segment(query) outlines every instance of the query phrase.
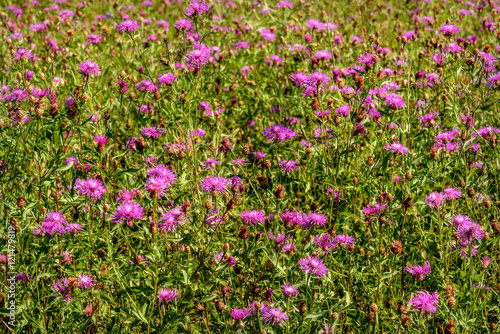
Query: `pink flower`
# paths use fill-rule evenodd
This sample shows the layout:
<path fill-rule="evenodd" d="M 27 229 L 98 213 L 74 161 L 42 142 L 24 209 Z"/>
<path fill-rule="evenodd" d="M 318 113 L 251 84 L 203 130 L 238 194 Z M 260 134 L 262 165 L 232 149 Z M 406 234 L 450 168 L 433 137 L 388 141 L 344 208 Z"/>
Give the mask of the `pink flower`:
<path fill-rule="evenodd" d="M 437 312 L 438 308 L 437 304 L 439 300 L 439 296 L 436 290 L 433 294 L 426 291 L 417 291 L 417 295 L 409 301 L 412 306 L 419 311 L 423 313 L 431 314 Z"/>
<path fill-rule="evenodd" d="M 95 75 L 95 76 L 99 76 L 101 75 L 101 71 L 99 68 L 99 64 L 96 63 L 92 61 L 88 60 L 80 64 L 80 67 L 78 71 L 79 72 L 89 77 Z"/>
<path fill-rule="evenodd" d="M 159 290 L 158 295 L 159 300 L 160 304 L 163 302 L 175 301 L 176 300 L 179 298 L 179 294 L 177 290 L 175 289 L 165 289 L 163 288 Z"/>
<path fill-rule="evenodd" d="M 418 280 L 421 280 L 425 279 L 425 276 L 431 273 L 430 264 L 429 262 L 425 262 L 423 266 L 419 266 L 415 264 L 406 267 L 406 271 L 416 276 Z"/>
<path fill-rule="evenodd" d="M 307 256 L 307 257 L 302 259 L 298 262 L 301 270 L 306 273 L 309 274 L 313 274 L 317 277 L 323 277 L 328 271 L 328 269 L 319 258 L 315 257 L 311 257 Z"/>
<path fill-rule="evenodd" d="M 134 20 L 126 20 L 116 26 L 115 28 L 121 33 L 128 32 L 132 32 L 138 30 L 140 27 L 138 23 Z"/>
<path fill-rule="evenodd" d="M 384 146 L 384 149 L 390 151 L 394 154 L 399 154 L 405 155 L 408 153 L 409 149 L 399 142 L 393 142 L 392 144 Z"/>

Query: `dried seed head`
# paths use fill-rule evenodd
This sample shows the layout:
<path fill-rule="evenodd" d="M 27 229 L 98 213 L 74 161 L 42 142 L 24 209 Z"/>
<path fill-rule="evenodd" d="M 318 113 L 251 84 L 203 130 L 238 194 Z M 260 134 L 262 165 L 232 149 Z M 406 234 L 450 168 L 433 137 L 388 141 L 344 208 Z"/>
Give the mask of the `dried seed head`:
<path fill-rule="evenodd" d="M 450 307 L 455 307 L 456 305 L 456 299 L 454 297 L 450 296 L 447 300 L 447 305 Z"/>
<path fill-rule="evenodd" d="M 212 200 L 208 199 L 204 202 L 204 206 L 207 210 L 208 209 L 212 208 Z"/>
<path fill-rule="evenodd" d="M 370 306 L 370 309 L 373 313 L 377 313 L 379 310 L 378 305 L 374 303 L 373 302 Z"/>
<path fill-rule="evenodd" d="M 401 318 L 401 323 L 404 328 L 407 328 L 409 326 L 411 319 L 409 316 L 405 315 L 404 314 Z"/>
<path fill-rule="evenodd" d="M 302 302 L 300 302 L 299 310 L 301 314 L 305 314 L 306 313 L 308 309 L 306 304 L 303 300 Z"/>
<path fill-rule="evenodd" d="M 403 247 L 401 242 L 400 241 L 396 241 L 391 245 L 390 250 L 394 255 L 399 254 L 403 252 Z"/>
<path fill-rule="evenodd" d="M 98 249 L 96 253 L 98 254 L 96 255 L 100 258 L 104 258 L 106 255 L 106 251 L 105 253 L 104 249 L 100 248 L 101 249 Z"/>

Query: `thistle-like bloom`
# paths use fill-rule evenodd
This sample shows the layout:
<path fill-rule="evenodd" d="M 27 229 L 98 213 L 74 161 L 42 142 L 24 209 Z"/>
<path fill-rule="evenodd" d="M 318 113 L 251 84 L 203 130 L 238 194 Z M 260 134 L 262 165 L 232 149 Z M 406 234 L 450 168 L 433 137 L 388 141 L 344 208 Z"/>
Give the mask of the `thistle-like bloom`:
<path fill-rule="evenodd" d="M 137 203 L 130 201 L 123 203 L 117 207 L 116 212 L 113 216 L 113 223 L 119 223 L 126 222 L 128 226 L 132 226 L 134 220 L 140 220 L 144 218 L 143 210 L 142 206 Z"/>
<path fill-rule="evenodd" d="M 78 287 L 82 289 L 88 289 L 94 286 L 95 283 L 93 278 L 91 275 L 81 274 L 78 277 Z"/>
<path fill-rule="evenodd" d="M 38 235 L 42 233 L 45 233 L 51 236 L 55 233 L 63 234 L 66 233 L 66 229 L 67 223 L 66 219 L 62 213 L 55 211 L 56 212 L 51 212 L 47 214 L 45 218 L 40 224 L 33 232 L 34 235 Z"/>
<path fill-rule="evenodd" d="M 299 166 L 297 166 L 297 162 L 293 160 L 284 160 L 279 162 L 279 167 L 280 167 L 282 172 L 285 173 L 290 173 L 297 169 L 299 169 Z"/>
<path fill-rule="evenodd" d="M 222 177 L 214 176 L 209 176 L 204 179 L 200 184 L 200 186 L 201 190 L 207 193 L 210 193 L 214 191 L 221 193 L 225 193 L 227 191 L 226 189 L 231 182 L 231 180 Z"/>
<path fill-rule="evenodd" d="M 420 312 L 430 314 L 437 312 L 438 308 L 437 304 L 439 301 L 439 296 L 436 290 L 433 294 L 426 291 L 417 291 L 417 296 L 409 300 L 410 304 L 416 309 Z"/>
<path fill-rule="evenodd" d="M 171 187 L 175 182 L 176 182 L 177 178 L 176 174 L 167 166 L 162 164 L 158 164 L 158 165 L 148 170 L 147 174 L 150 176 L 155 177 L 159 177 L 164 179 L 166 183 L 167 188 Z"/>
<path fill-rule="evenodd" d="M 98 145 L 106 145 L 107 143 L 108 138 L 105 136 L 96 136 L 95 135 L 94 140 Z"/>
<path fill-rule="evenodd" d="M 99 64 L 96 63 L 90 60 L 88 60 L 80 64 L 80 67 L 78 71 L 79 72 L 89 77 L 92 76 L 99 76 L 101 75 L 101 71 L 99 68 Z"/>
<path fill-rule="evenodd" d="M 158 295 L 159 300 L 160 304 L 163 302 L 167 302 L 176 300 L 179 298 L 179 294 L 177 290 L 175 289 L 165 289 L 163 288 L 159 290 Z"/>
<path fill-rule="evenodd" d="M 178 208 L 175 208 L 171 210 L 164 213 L 163 214 L 158 225 L 159 228 L 164 231 L 172 232 L 176 231 L 176 230 L 178 226 L 183 224 L 186 220 L 186 218 L 183 212 Z"/>
<path fill-rule="evenodd" d="M 335 111 L 335 113 L 339 115 L 344 117 L 348 117 L 350 112 L 350 108 L 349 105 L 340 105 Z"/>
<path fill-rule="evenodd" d="M 445 203 L 447 195 L 443 193 L 433 192 L 426 196 L 425 201 L 426 205 L 433 209 L 436 209 L 442 206 Z"/>
<path fill-rule="evenodd" d="M 154 127 L 142 127 L 140 130 L 142 136 L 150 138 L 155 139 L 164 134 L 166 134 L 165 133 L 164 129 L 153 126 Z"/>
<path fill-rule="evenodd" d="M 0 101 L 10 101 L 18 103 L 22 102 L 29 98 L 29 95 L 22 89 L 16 89 L 11 92 L 11 93 L 3 95 L 4 96 L 0 97 Z"/>
<path fill-rule="evenodd" d="M 180 19 L 175 23 L 174 27 L 179 30 L 190 30 L 192 26 L 192 24 L 190 20 L 186 19 Z"/>
<path fill-rule="evenodd" d="M 362 210 L 362 213 L 368 216 L 377 216 L 379 215 L 388 208 L 387 204 L 383 203 L 376 203 L 372 204 L 370 203 L 367 207 Z"/>
<path fill-rule="evenodd" d="M 309 274 L 313 274 L 317 277 L 322 277 L 328 272 L 328 268 L 324 264 L 319 258 L 307 256 L 307 257 L 302 259 L 298 262 L 301 270 L 306 273 Z"/>
<path fill-rule="evenodd" d="M 277 140 L 275 141 L 282 142 L 288 140 L 290 140 L 299 135 L 298 134 L 298 133 L 280 124 L 276 124 L 264 129 L 262 132 L 266 139 L 268 139 L 272 141 Z"/>
<path fill-rule="evenodd" d="M 276 36 L 276 34 L 271 31 L 272 30 L 265 28 L 267 29 L 261 29 L 260 32 L 261 37 L 266 41 L 274 41 Z"/>
<path fill-rule="evenodd" d="M 68 302 L 72 300 L 70 283 L 69 279 L 65 277 L 64 279 L 58 280 L 55 281 L 52 287 L 53 287 L 54 291 L 58 292 L 63 299 L 64 302 Z"/>
<path fill-rule="evenodd" d="M 244 224 L 250 224 L 254 225 L 259 223 L 263 223 L 266 221 L 265 212 L 262 210 L 252 210 L 248 211 L 244 211 L 240 213 L 240 216 Z"/>
<path fill-rule="evenodd" d="M 293 2 L 289 1 L 281 1 L 276 4 L 276 9 L 283 8 L 288 8 L 286 7 L 290 8 L 294 7 L 294 6 Z"/>
<path fill-rule="evenodd" d="M 419 281 L 424 280 L 426 275 L 428 275 L 431 273 L 430 264 L 429 262 L 425 262 L 423 266 L 419 266 L 415 264 L 406 267 L 406 271 L 416 276 Z"/>
<path fill-rule="evenodd" d="M 289 317 L 285 312 L 278 308 L 272 308 L 269 307 L 261 309 L 261 316 L 264 322 L 265 322 L 270 325 L 275 326 L 279 326 L 285 324 L 289 318 Z"/>
<path fill-rule="evenodd" d="M 204 44 L 199 42 L 195 42 L 193 46 L 193 50 L 186 55 L 186 60 L 188 68 L 191 71 L 199 70 L 201 68 L 207 63 L 209 59 L 211 54 L 211 50 Z"/>
<path fill-rule="evenodd" d="M 239 307 L 232 309 L 229 313 L 231 317 L 235 320 L 242 320 L 250 314 L 250 309 L 246 309 Z"/>
<path fill-rule="evenodd" d="M 445 189 L 444 190 L 443 192 L 446 196 L 447 200 L 451 200 L 460 198 L 462 194 L 460 189 L 450 187 Z"/>
<path fill-rule="evenodd" d="M 460 28 L 455 25 L 446 23 L 439 28 L 439 32 L 446 36 L 451 36 L 459 32 L 460 30 Z"/>
<path fill-rule="evenodd" d="M 325 215 L 318 213 L 314 212 L 304 216 L 303 225 L 303 227 L 308 228 L 312 226 L 312 225 L 319 226 L 325 226 L 326 223 L 328 223 L 328 219 Z"/>
<path fill-rule="evenodd" d="M 136 85 L 136 89 L 139 91 L 150 92 L 154 93 L 155 92 L 158 90 L 154 83 L 149 80 L 144 80 L 142 81 Z"/>
<path fill-rule="evenodd" d="M 151 198 L 161 198 L 165 196 L 166 196 L 166 191 L 169 187 L 169 186 L 163 177 L 151 177 L 146 180 L 145 190 L 146 189 L 150 194 Z"/>
<path fill-rule="evenodd" d="M 297 295 L 298 291 L 298 289 L 293 285 L 286 285 L 286 284 L 281 287 L 281 290 L 285 296 L 286 295 L 289 298 L 293 296 Z"/>
<path fill-rule="evenodd" d="M 75 188 L 78 195 L 87 197 L 93 201 L 100 200 L 107 190 L 101 181 L 97 179 L 90 178 L 86 180 L 77 179 L 75 183 Z"/>
<path fill-rule="evenodd" d="M 384 146 L 384 149 L 390 151 L 394 154 L 400 154 L 405 155 L 408 153 L 409 149 L 399 142 L 393 142 L 392 144 Z"/>
<path fill-rule="evenodd" d="M 305 217 L 302 212 L 294 210 L 295 211 L 290 211 L 286 208 L 284 213 L 278 213 L 280 217 L 283 221 L 285 227 L 289 227 L 293 225 L 295 226 L 299 226 L 303 224 Z"/>
<path fill-rule="evenodd" d="M 126 20 L 122 22 L 115 27 L 120 33 L 128 32 L 132 32 L 138 30 L 140 27 L 136 20 Z"/>
<path fill-rule="evenodd" d="M 405 106 L 405 102 L 403 98 L 397 94 L 395 93 L 389 93 L 385 98 L 385 104 L 393 109 L 397 109 L 401 108 Z"/>
<path fill-rule="evenodd" d="M 201 16 L 209 11 L 209 7 L 207 3 L 201 0 L 191 0 L 191 2 L 189 6 L 185 9 L 185 13 L 187 17 L 192 17 L 196 15 L 201 18 Z"/>
<path fill-rule="evenodd" d="M 174 74 L 170 73 L 166 73 L 164 74 L 163 74 L 158 77 L 158 81 L 160 85 L 164 85 L 169 86 L 178 79 L 176 77 Z"/>
<path fill-rule="evenodd" d="M 90 34 L 87 36 L 87 40 L 89 43 L 96 44 L 100 43 L 102 40 L 101 36 L 100 36 L 96 34 Z"/>

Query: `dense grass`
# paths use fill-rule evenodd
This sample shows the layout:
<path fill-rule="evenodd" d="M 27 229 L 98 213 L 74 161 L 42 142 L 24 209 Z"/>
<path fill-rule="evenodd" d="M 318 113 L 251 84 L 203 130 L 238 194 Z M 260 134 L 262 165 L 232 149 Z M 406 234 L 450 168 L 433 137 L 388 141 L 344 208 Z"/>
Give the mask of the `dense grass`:
<path fill-rule="evenodd" d="M 0 293 L 1 333 L 497 333 L 500 299 L 499 240 L 499 93 L 500 82 L 497 2 L 413 1 L 298 2 L 158 2 L 42 1 L 2 3 L 0 37 L 0 156 L 1 218 Z"/>

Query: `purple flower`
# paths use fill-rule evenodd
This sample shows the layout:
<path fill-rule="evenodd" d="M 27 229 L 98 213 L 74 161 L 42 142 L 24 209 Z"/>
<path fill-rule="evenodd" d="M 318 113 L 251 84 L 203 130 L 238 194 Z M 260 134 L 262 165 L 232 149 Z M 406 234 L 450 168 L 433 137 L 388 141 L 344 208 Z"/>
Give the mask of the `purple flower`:
<path fill-rule="evenodd" d="M 159 290 L 158 295 L 159 300 L 160 304 L 163 302 L 175 301 L 176 300 L 179 298 L 179 294 L 177 290 L 175 289 L 165 289 L 163 288 Z"/>
<path fill-rule="evenodd" d="M 409 300 L 410 304 L 416 309 L 420 312 L 430 314 L 437 312 L 438 308 L 437 304 L 439 300 L 439 296 L 436 290 L 433 294 L 426 291 L 417 291 L 417 296 Z"/>
<path fill-rule="evenodd" d="M 279 162 L 279 167 L 280 167 L 282 172 L 285 173 L 290 173 L 297 169 L 299 169 L 299 165 L 298 167 L 296 161 L 292 160 L 283 160 Z"/>
<path fill-rule="evenodd" d="M 309 274 L 313 274 L 317 277 L 323 277 L 328 271 L 328 269 L 319 258 L 307 256 L 307 257 L 302 259 L 298 262 L 301 270 L 306 273 Z"/>
<path fill-rule="evenodd" d="M 42 233 L 45 233 L 51 236 L 55 233 L 64 234 L 66 231 L 67 221 L 63 214 L 57 211 L 51 212 L 47 214 L 45 218 L 40 224 L 33 232 L 34 235 L 38 235 Z"/>
<path fill-rule="evenodd" d="M 250 314 L 250 309 L 246 309 L 239 307 L 232 309 L 229 313 L 231 317 L 235 320 L 242 320 Z"/>
<path fill-rule="evenodd" d="M 152 127 L 143 127 L 140 129 L 141 133 L 142 136 L 150 138 L 155 139 L 164 134 L 165 134 L 165 131 L 161 128 L 159 128 L 154 126 Z"/>
<path fill-rule="evenodd" d="M 152 199 L 153 198 L 161 198 L 165 196 L 166 196 L 166 191 L 169 187 L 169 185 L 164 178 L 160 177 L 151 177 L 146 180 L 145 190 L 146 189 L 150 194 Z"/>
<path fill-rule="evenodd" d="M 398 109 L 403 107 L 405 106 L 405 102 L 402 97 L 395 93 L 389 93 L 385 98 L 385 104 L 390 107 L 394 109 Z"/>
<path fill-rule="evenodd" d="M 134 20 L 126 20 L 122 22 L 115 27 L 120 33 L 128 32 L 132 32 L 138 30 L 140 27 L 138 23 Z"/>
<path fill-rule="evenodd" d="M 190 20 L 186 19 L 180 19 L 175 23 L 174 27 L 179 30 L 190 30 L 192 26 L 192 24 Z"/>
<path fill-rule="evenodd" d="M 274 41 L 276 36 L 276 34 L 271 31 L 272 30 L 265 28 L 267 29 L 262 29 L 260 30 L 260 34 L 263 39 L 267 41 Z"/>
<path fill-rule="evenodd" d="M 348 117 L 350 112 L 350 108 L 349 105 L 340 105 L 335 111 L 335 113 L 339 115 L 344 117 Z"/>
<path fill-rule="evenodd" d="M 193 46 L 193 50 L 186 55 L 186 60 L 188 68 L 191 71 L 199 70 L 201 68 L 207 63 L 211 54 L 211 50 L 206 45 L 199 42 L 195 42 Z"/>
<path fill-rule="evenodd" d="M 262 132 L 266 139 L 268 139 L 272 141 L 277 140 L 275 141 L 282 142 L 288 140 L 290 140 L 299 135 L 298 134 L 298 133 L 280 124 L 276 124 L 278 125 L 272 125 L 269 127 L 264 129 Z"/>
<path fill-rule="evenodd" d="M 424 280 L 426 275 L 428 275 L 431 273 L 430 264 L 429 262 L 425 262 L 423 266 L 419 266 L 415 264 L 406 267 L 406 271 L 416 276 L 419 281 Z"/>
<path fill-rule="evenodd" d="M 87 37 L 87 41 L 93 44 L 97 44 L 101 42 L 102 40 L 101 36 L 100 36 L 96 34 L 89 34 Z"/>
<path fill-rule="evenodd" d="M 11 94 L 6 94 L 1 97 L 0 100 L 5 102 L 6 101 L 10 101 L 18 103 L 22 102 L 29 98 L 29 95 L 22 89 L 15 89 L 15 90 L 10 93 Z"/>
<path fill-rule="evenodd" d="M 370 203 L 367 207 L 362 210 L 362 213 L 368 216 L 377 216 L 379 215 L 388 208 L 387 204 L 383 203 L 376 203 L 372 204 Z"/>
<path fill-rule="evenodd" d="M 183 212 L 178 208 L 173 208 L 173 209 L 164 213 L 163 214 L 158 225 L 159 228 L 164 231 L 172 232 L 176 231 L 176 230 L 178 226 L 183 224 L 186 220 L 186 218 Z"/>
<path fill-rule="evenodd" d="M 220 162 L 214 158 L 209 158 L 204 162 L 203 167 L 206 169 L 214 169 L 215 167 L 215 165 L 220 164 Z"/>
<path fill-rule="evenodd" d="M 240 213 L 240 216 L 244 224 L 252 224 L 254 225 L 259 223 L 263 223 L 266 221 L 265 212 L 262 210 L 252 210 L 248 211 L 244 211 Z"/>
<path fill-rule="evenodd" d="M 289 298 L 293 296 L 297 295 L 298 291 L 298 289 L 293 285 L 286 285 L 286 284 L 281 287 L 281 291 Z"/>
<path fill-rule="evenodd" d="M 433 192 L 426 196 L 425 201 L 426 205 L 433 209 L 436 209 L 442 206 L 445 202 L 447 196 L 443 193 Z"/>
<path fill-rule="evenodd" d="M 290 8 L 294 7 L 294 4 L 292 2 L 288 1 L 281 1 L 276 4 L 276 9 L 282 8 L 286 8 L 286 7 Z"/>
<path fill-rule="evenodd" d="M 392 144 L 384 146 L 384 149 L 390 151 L 394 154 L 399 154 L 405 155 L 408 153 L 409 149 L 399 142 L 393 142 Z"/>
<path fill-rule="evenodd" d="M 460 30 L 460 28 L 455 25 L 446 23 L 439 28 L 439 32 L 440 32 L 446 36 L 451 36 L 459 32 Z"/>
<path fill-rule="evenodd" d="M 200 189 L 206 193 L 210 193 L 214 191 L 221 193 L 225 193 L 226 191 L 227 186 L 231 183 L 231 180 L 222 177 L 214 176 L 209 176 L 204 179 L 200 184 Z"/>
<path fill-rule="evenodd" d="M 88 289 L 94 286 L 95 283 L 92 276 L 91 275 L 81 274 L 78 277 L 78 287 L 82 289 Z"/>
<path fill-rule="evenodd" d="M 185 9 L 185 12 L 186 16 L 191 17 L 195 15 L 199 17 L 201 17 L 201 16 L 209 11 L 209 7 L 207 3 L 201 0 L 191 0 L 191 2 L 189 6 Z"/>
<path fill-rule="evenodd" d="M 132 226 L 134 220 L 140 220 L 144 218 L 143 210 L 144 210 L 140 204 L 133 202 L 129 200 L 120 205 L 116 208 L 116 212 L 113 216 L 113 223 L 119 223 L 126 222 L 128 226 Z"/>
<path fill-rule="evenodd" d="M 176 77 L 174 74 L 168 73 L 164 73 L 166 74 L 163 74 L 158 77 L 158 81 L 160 85 L 165 85 L 169 86 L 178 79 Z"/>
<path fill-rule="evenodd" d="M 268 307 L 261 309 L 261 316 L 264 322 L 265 322 L 270 325 L 277 326 L 279 326 L 285 324 L 289 318 L 289 317 L 285 312 L 278 308 L 273 308 Z"/>
<path fill-rule="evenodd" d="M 320 226 L 325 226 L 326 223 L 328 223 L 328 219 L 325 215 L 318 213 L 314 212 L 304 216 L 303 227 L 308 228 L 313 225 Z"/>
<path fill-rule="evenodd" d="M 139 91 L 150 92 L 154 93 L 155 92 L 158 90 L 154 83 L 149 80 L 144 80 L 142 81 L 136 85 L 136 89 Z"/>
<path fill-rule="evenodd" d="M 167 187 L 169 187 L 175 183 L 177 179 L 176 175 L 169 167 L 162 164 L 158 164 L 158 165 L 148 170 L 147 174 L 150 176 L 155 177 L 159 177 L 164 179 L 166 183 Z"/>
<path fill-rule="evenodd" d="M 447 200 L 451 200 L 460 198 L 462 194 L 460 189 L 453 188 L 449 187 L 449 188 L 444 189 L 443 193 L 446 195 Z"/>
<path fill-rule="evenodd" d="M 78 195 L 82 196 L 86 196 L 93 201 L 100 200 L 107 190 L 101 181 L 97 179 L 90 178 L 86 180 L 77 179 L 75 183 L 75 188 Z"/>
<path fill-rule="evenodd" d="M 101 75 L 101 71 L 99 68 L 99 64 L 96 63 L 92 61 L 88 60 L 80 64 L 80 67 L 78 71 L 79 72 L 89 77 L 95 75 L 95 76 L 99 76 Z"/>

